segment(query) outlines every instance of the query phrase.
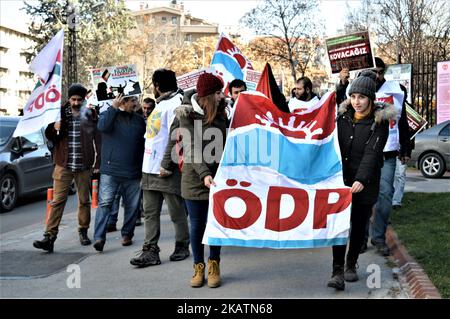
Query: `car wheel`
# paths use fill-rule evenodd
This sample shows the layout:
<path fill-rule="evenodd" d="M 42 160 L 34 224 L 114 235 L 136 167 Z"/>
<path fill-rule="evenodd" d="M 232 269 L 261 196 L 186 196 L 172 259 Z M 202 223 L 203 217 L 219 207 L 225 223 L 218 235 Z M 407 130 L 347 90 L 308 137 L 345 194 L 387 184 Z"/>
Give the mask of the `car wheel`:
<path fill-rule="evenodd" d="M 69 190 L 69 195 L 77 194 L 76 193 L 76 186 L 74 182 L 72 182 L 72 183 Z"/>
<path fill-rule="evenodd" d="M 0 201 L 1 211 L 7 212 L 12 210 L 15 206 L 17 201 L 18 195 L 18 186 L 16 178 L 11 174 L 5 174 L 0 181 Z"/>
<path fill-rule="evenodd" d="M 421 160 L 419 166 L 421 172 L 424 177 L 429 178 L 437 178 L 442 177 L 445 172 L 445 165 L 443 160 L 440 155 L 433 153 L 432 153 L 425 155 Z"/>

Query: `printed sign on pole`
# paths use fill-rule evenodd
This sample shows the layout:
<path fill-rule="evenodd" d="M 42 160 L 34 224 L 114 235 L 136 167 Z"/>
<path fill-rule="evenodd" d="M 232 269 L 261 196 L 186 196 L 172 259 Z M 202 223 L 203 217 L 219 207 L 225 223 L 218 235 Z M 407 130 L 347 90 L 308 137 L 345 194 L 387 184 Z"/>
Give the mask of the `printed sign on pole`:
<path fill-rule="evenodd" d="M 412 108 L 408 105 L 406 105 L 407 120 L 409 125 L 410 130 L 412 133 L 411 139 L 412 139 L 427 125 L 427 121 L 419 114 Z"/>
<path fill-rule="evenodd" d="M 121 93 L 124 96 L 129 96 L 138 95 L 142 93 L 136 68 L 133 64 L 118 66 L 104 67 L 91 70 L 93 86 L 95 93 L 97 102 L 112 100 Z"/>
<path fill-rule="evenodd" d="M 347 35 L 336 37 L 326 39 L 326 44 L 332 71 L 332 73 L 339 73 L 343 68 L 347 68 L 351 71 L 363 69 L 372 68 L 375 66 L 374 56 L 372 51 L 372 47 L 370 43 L 369 32 L 365 31 L 366 32 L 359 32 Z"/>
<path fill-rule="evenodd" d="M 177 77 L 177 82 L 178 88 L 179 88 L 185 91 L 196 88 L 196 86 L 199 76 L 204 73 L 213 73 L 213 70 L 210 68 L 202 68 L 204 69 L 197 70 Z"/>
<path fill-rule="evenodd" d="M 398 83 L 406 88 L 407 92 L 407 101 L 411 106 L 412 102 L 412 93 L 411 86 L 412 80 L 411 82 L 412 76 L 412 64 L 396 64 L 392 65 L 389 65 L 386 70 L 384 76 L 387 81 L 393 81 Z"/>

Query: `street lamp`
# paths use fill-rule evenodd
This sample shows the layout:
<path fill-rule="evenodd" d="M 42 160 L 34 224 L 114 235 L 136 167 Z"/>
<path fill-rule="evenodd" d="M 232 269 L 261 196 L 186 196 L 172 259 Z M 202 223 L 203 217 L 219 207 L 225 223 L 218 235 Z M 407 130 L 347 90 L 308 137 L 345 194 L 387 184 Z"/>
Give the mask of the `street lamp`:
<path fill-rule="evenodd" d="M 79 22 L 79 19 L 77 13 L 77 7 L 69 0 L 67 0 L 67 11 L 66 9 L 67 17 L 67 22 L 69 33 L 68 61 L 68 85 L 78 82 L 77 65 L 77 45 L 76 28 Z M 105 1 L 99 1 L 91 7 L 92 12 L 97 12 L 105 5 Z"/>
<path fill-rule="evenodd" d="M 76 26 L 78 22 L 77 17 L 76 11 L 77 9 L 72 3 L 68 1 L 67 6 L 67 23 L 69 32 L 68 65 L 68 84 L 69 86 L 74 83 L 78 83 L 77 70 L 76 46 Z"/>

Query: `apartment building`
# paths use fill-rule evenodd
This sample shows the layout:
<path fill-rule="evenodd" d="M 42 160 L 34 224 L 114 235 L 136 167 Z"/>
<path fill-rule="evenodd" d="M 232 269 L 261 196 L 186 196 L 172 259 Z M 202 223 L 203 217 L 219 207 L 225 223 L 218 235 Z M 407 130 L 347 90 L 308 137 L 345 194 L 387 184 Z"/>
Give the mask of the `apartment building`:
<path fill-rule="evenodd" d="M 188 12 L 185 12 L 183 4 L 173 4 L 168 7 L 161 7 L 149 8 L 142 3 L 139 10 L 131 12 L 136 19 L 137 28 L 142 29 L 147 26 L 153 27 L 157 30 L 162 30 L 163 28 L 162 34 L 155 34 L 155 36 L 159 36 L 158 41 L 172 42 L 170 40 L 176 40 L 180 46 L 184 43 L 192 43 L 202 37 L 212 36 L 216 36 L 219 34 L 218 29 L 218 25 L 207 22 L 202 19 L 194 17 Z"/>
<path fill-rule="evenodd" d="M 26 52 L 33 44 L 33 39 L 28 33 L 25 27 L 21 28 L 8 25 L 1 23 L 0 26 L 0 115 L 18 115 L 20 111 L 24 106 L 28 99 L 36 83 L 36 79 L 33 74 L 29 69 L 29 65 L 27 61 L 28 54 Z"/>

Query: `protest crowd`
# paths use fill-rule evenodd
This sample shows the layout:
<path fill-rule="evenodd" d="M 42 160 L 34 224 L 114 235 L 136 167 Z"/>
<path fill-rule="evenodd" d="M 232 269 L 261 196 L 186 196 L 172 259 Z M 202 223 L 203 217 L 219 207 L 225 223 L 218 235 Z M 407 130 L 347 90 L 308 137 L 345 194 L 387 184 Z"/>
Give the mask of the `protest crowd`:
<path fill-rule="evenodd" d="M 385 235 L 393 203 L 394 191 L 399 193 L 400 202 L 403 190 L 394 187 L 397 166 L 407 164 L 411 153 L 411 147 L 405 108 L 406 93 L 403 87 L 384 78 L 386 64 L 377 56 L 371 68 L 360 70 L 353 81 L 349 82 L 349 68 L 341 68 L 336 89 L 320 97 L 314 92 L 311 80 L 307 76 L 298 79 L 287 99 L 274 84 L 269 64 L 262 74 L 256 91 L 248 91 L 246 82 L 238 78 L 226 80 L 206 71 L 199 75 L 194 87 L 185 90 L 179 87 L 176 74 L 170 69 L 159 68 L 152 75 L 154 100 L 147 97 L 140 102 L 139 94 L 125 90 L 127 83 L 116 96 L 103 94 L 111 103 L 101 110 L 98 105 L 86 103 L 89 89 L 74 82 L 68 89 L 68 101 L 61 106 L 57 119 L 46 124 L 45 135 L 52 145 L 54 194 L 43 238 L 32 243 L 35 248 L 53 253 L 71 182 L 75 181 L 78 192 L 78 232 L 81 245 L 92 245 L 98 253 L 108 249 L 107 233 L 117 231 L 116 226 L 121 199 L 124 213 L 121 234 L 123 247 L 133 245 L 135 227 L 143 223 L 145 230 L 144 243 L 138 255 L 130 258 L 129 263 L 134 267 L 142 268 L 161 264 L 158 242 L 161 234 L 161 212 L 165 201 L 174 230 L 174 249 L 169 261 L 183 261 L 193 254 L 193 274 L 189 286 L 218 288 L 222 282 L 220 263 L 222 245 L 241 245 L 249 247 L 294 248 L 332 246 L 331 278 L 327 285 L 337 290 L 345 290 L 345 282 L 357 282 L 358 256 L 367 250 L 369 238 L 379 254 L 386 256 L 390 254 Z M 241 155 L 240 142 L 245 136 L 244 128 L 264 128 L 272 134 L 287 136 L 292 140 L 309 140 L 308 144 L 282 143 L 270 152 L 280 157 L 278 164 L 262 165 L 261 176 L 253 175 L 256 171 L 242 169 L 252 165 L 249 154 Z M 295 208 L 291 217 L 281 218 L 280 206 L 274 209 L 282 194 L 290 194 L 298 207 L 315 195 L 314 220 L 307 232 L 315 245 L 311 246 L 291 246 L 291 240 L 281 234 L 302 227 L 309 208 Z M 326 161 L 318 157 L 308 157 L 299 164 L 289 159 L 301 156 L 300 150 L 329 141 L 335 135 L 338 141 Z M 262 210 L 266 212 L 265 228 L 271 235 L 250 245 L 245 241 L 246 235 L 239 230 L 253 227 Z M 225 201 L 233 195 L 244 199 L 248 209 L 241 218 L 227 216 L 223 209 Z M 324 121 L 317 131 L 298 122 L 301 116 L 313 113 Z M 98 180 L 98 207 L 91 225 L 92 180 Z M 286 188 L 267 185 L 267 171 L 280 173 L 278 183 Z M 259 183 L 264 189 L 264 199 L 248 191 L 250 185 Z M 314 192 L 309 189 L 325 181 L 336 183 L 331 187 L 317 187 Z M 335 204 L 328 201 L 331 190 L 341 196 Z M 271 106 L 270 112 L 258 111 L 262 104 Z M 322 169 L 330 172 L 318 178 L 316 172 Z M 225 228 L 230 230 L 229 234 L 215 235 Z M 87 236 L 90 227 L 93 231 L 93 241 Z M 237 154 L 229 154 L 235 148 Z"/>

